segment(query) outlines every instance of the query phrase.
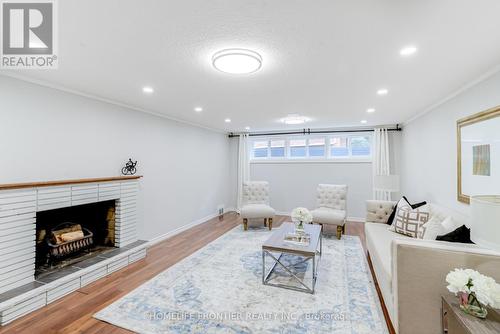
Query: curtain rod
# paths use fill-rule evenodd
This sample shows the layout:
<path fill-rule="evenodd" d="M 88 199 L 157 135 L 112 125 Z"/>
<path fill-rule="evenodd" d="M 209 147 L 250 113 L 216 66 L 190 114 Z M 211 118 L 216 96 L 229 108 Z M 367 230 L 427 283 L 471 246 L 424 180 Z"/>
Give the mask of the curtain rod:
<path fill-rule="evenodd" d="M 342 130 L 311 130 L 310 128 L 306 129 L 305 128 L 301 130 L 292 131 L 288 132 L 279 132 L 257 133 L 248 133 L 249 137 L 258 136 L 272 136 L 301 134 L 303 135 L 318 134 L 341 133 L 347 133 L 368 132 L 372 132 L 376 129 L 360 129 L 346 130 L 348 129 Z M 387 131 L 402 131 L 402 127 L 401 129 L 398 123 L 395 128 L 388 128 Z M 229 133 L 229 138 L 238 137 L 240 134 Z"/>

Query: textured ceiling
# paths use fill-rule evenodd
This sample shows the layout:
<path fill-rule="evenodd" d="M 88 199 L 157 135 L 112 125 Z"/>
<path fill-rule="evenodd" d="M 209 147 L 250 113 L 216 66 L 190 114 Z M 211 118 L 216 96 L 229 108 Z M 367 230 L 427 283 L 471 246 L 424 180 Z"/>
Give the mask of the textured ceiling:
<path fill-rule="evenodd" d="M 250 125 L 253 131 L 303 127 L 282 125 L 278 120 L 288 114 L 297 113 L 313 119 L 305 126 L 313 128 L 358 126 L 363 118 L 371 125 L 402 123 L 494 67 L 500 62 L 500 1 L 494 0 L 314 0 L 214 0 L 140 0 L 65 0 L 59 2 L 59 69 L 50 71 L 23 71 L 22 75 L 54 85 L 126 104 L 141 109 L 224 131 L 239 131 Z M 235 77 L 214 70 L 210 62 L 211 55 L 221 49 L 232 47 L 247 48 L 259 52 L 264 60 L 262 69 L 257 73 Z M 416 44 L 420 50 L 414 57 L 402 58 L 398 50 L 409 44 Z M 156 93 L 146 96 L 141 90 L 145 84 L 154 87 Z M 390 93 L 385 97 L 376 96 L 376 89 L 387 87 Z M 205 108 L 200 114 L 192 111 L 197 105 Z M 365 112 L 369 106 L 378 110 L 371 115 Z M 228 125 L 223 120 L 228 117 L 233 120 Z"/>

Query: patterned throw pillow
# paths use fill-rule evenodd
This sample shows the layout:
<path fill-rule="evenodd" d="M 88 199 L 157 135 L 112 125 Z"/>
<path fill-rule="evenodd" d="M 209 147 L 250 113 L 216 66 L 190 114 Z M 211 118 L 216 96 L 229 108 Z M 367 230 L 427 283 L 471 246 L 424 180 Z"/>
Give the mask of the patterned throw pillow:
<path fill-rule="evenodd" d="M 414 209 L 418 208 L 427 204 L 427 202 L 425 201 L 419 203 L 411 204 L 405 195 L 395 204 L 394 208 L 387 221 L 387 225 L 392 225 L 399 206 L 406 205 L 410 205 L 412 209 Z"/>
<path fill-rule="evenodd" d="M 400 207 L 399 206 L 394 220 L 393 227 L 395 232 L 414 238 L 418 238 L 422 225 L 426 223 L 429 219 L 429 211 L 427 205 L 414 209 L 409 205 L 405 205 Z"/>

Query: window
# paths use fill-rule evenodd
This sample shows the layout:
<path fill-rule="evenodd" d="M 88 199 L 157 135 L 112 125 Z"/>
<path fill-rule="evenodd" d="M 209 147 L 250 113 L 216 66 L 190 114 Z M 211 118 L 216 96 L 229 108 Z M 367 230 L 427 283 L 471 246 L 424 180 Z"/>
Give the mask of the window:
<path fill-rule="evenodd" d="M 279 139 L 281 140 L 271 140 L 270 145 L 271 148 L 270 153 L 271 153 L 270 156 L 273 157 L 285 157 L 285 142 L 287 142 L 283 139 Z"/>
<path fill-rule="evenodd" d="M 254 141 L 253 144 L 253 158 L 267 158 L 268 156 L 268 149 L 269 141 L 265 140 L 267 141 Z"/>
<path fill-rule="evenodd" d="M 347 142 L 347 137 L 343 137 L 338 136 L 330 138 L 330 155 L 333 157 L 345 157 L 349 156 L 349 152 Z"/>
<path fill-rule="evenodd" d="M 308 147 L 309 151 L 309 157 L 324 157 L 325 155 L 325 147 L 326 139 L 324 138 L 311 138 L 313 139 L 309 139 L 309 143 Z"/>
<path fill-rule="evenodd" d="M 294 158 L 299 157 L 305 157 L 306 155 L 306 140 L 305 138 L 303 139 L 291 139 L 290 142 L 290 157 Z"/>
<path fill-rule="evenodd" d="M 371 140 L 370 142 L 371 137 L 369 136 L 353 136 L 351 137 L 350 138 L 350 142 L 351 152 L 352 156 L 370 156 L 371 154 Z"/>
<path fill-rule="evenodd" d="M 275 159 L 280 160 L 292 159 L 325 160 L 333 160 L 360 159 L 365 160 L 371 158 L 372 135 L 368 133 L 341 133 L 329 136 L 313 136 L 309 135 L 301 136 L 293 136 L 286 138 L 277 138 L 273 137 L 265 138 L 259 138 L 252 141 L 251 147 L 252 151 L 251 158 L 257 160 L 271 160 Z"/>

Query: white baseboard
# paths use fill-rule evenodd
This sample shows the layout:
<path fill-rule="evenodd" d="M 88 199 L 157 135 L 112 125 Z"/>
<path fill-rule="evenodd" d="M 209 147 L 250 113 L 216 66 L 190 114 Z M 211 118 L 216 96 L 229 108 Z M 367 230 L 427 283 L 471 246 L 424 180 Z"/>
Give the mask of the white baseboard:
<path fill-rule="evenodd" d="M 218 214 L 212 214 L 201 219 L 177 228 L 162 235 L 156 237 L 148 241 L 148 247 L 150 247 L 159 243 L 180 233 L 186 230 L 196 226 L 208 220 L 215 218 Z"/>
<path fill-rule="evenodd" d="M 148 247 L 150 247 L 156 244 L 172 237 L 178 234 L 191 228 L 206 222 L 214 218 L 218 217 L 218 213 L 216 212 L 192 222 L 185 225 L 177 228 L 164 234 L 154 238 L 148 241 Z M 231 212 L 236 210 L 233 209 L 226 209 L 228 210 L 224 212 L 227 213 Z"/>
<path fill-rule="evenodd" d="M 224 212 L 225 214 L 228 213 L 233 212 L 238 213 L 238 212 L 237 208 L 226 208 Z"/>

